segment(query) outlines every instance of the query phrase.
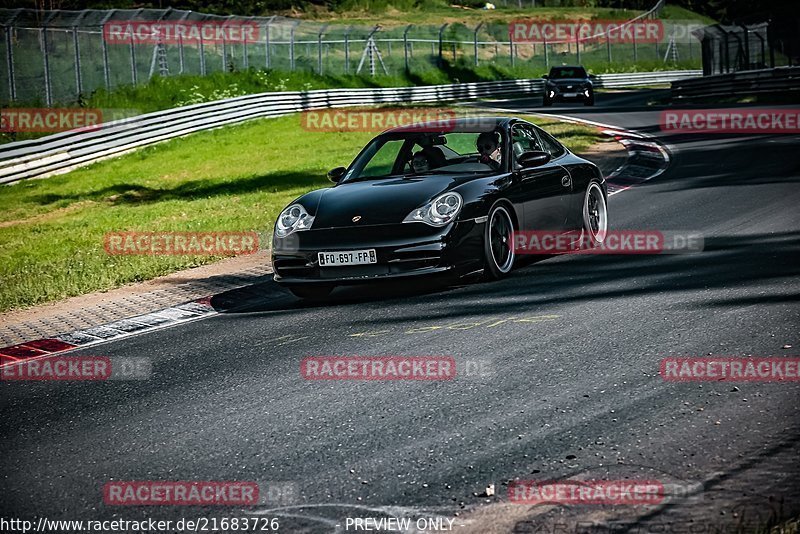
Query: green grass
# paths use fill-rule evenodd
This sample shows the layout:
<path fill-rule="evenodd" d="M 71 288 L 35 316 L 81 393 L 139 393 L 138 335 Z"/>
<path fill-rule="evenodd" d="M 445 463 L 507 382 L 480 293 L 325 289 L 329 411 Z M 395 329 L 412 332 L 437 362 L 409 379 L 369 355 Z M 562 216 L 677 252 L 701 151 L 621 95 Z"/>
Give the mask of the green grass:
<path fill-rule="evenodd" d="M 520 56 L 513 67 L 506 61 L 483 59 L 478 67 L 473 66 L 472 50 L 457 49 L 455 62 L 451 50 L 446 51 L 444 64 L 439 68 L 430 67 L 412 70 L 409 74 L 397 68 L 398 75 L 382 76 L 317 74 L 310 71 L 250 70 L 229 72 L 216 72 L 206 76 L 190 75 L 167 77 L 156 76 L 147 82 L 136 86 L 124 85 L 110 91 L 100 88 L 78 102 L 66 102 L 59 105 L 65 107 L 98 108 L 104 110 L 104 120 L 122 118 L 191 104 L 272 91 L 300 91 L 333 88 L 383 87 L 415 86 L 530 78 L 539 78 L 549 70 L 542 55 L 530 57 L 531 45 L 519 45 L 518 49 Z M 620 72 L 689 69 L 700 68 L 697 54 L 694 61 L 684 60 L 677 63 L 663 63 L 649 46 L 641 46 L 637 60 L 633 61 L 632 50 L 615 51 L 624 61 L 620 64 L 607 62 L 605 48 L 583 51 L 581 61 L 592 74 Z M 48 133 L 0 132 L 0 144 L 43 137 Z M 573 54 L 568 56 L 552 56 L 549 65 L 575 63 L 577 57 Z M 42 107 L 41 101 L 16 104 L 17 107 Z"/>
<path fill-rule="evenodd" d="M 324 174 L 332 167 L 348 164 L 373 133 L 312 133 L 301 128 L 298 114 L 275 119 L 264 119 L 180 138 L 60 176 L 22 182 L 0 188 L 0 258 L 0 311 L 31 306 L 155 277 L 219 259 L 205 256 L 109 256 L 103 249 L 103 236 L 110 231 L 253 231 L 269 233 L 279 210 L 294 198 L 310 190 L 329 185 Z M 537 121 L 575 150 L 585 149 L 599 138 L 596 130 L 572 124 Z"/>
<path fill-rule="evenodd" d="M 660 18 L 671 20 L 681 20 L 697 22 L 708 24 L 716 24 L 715 20 L 709 17 L 697 13 L 676 5 L 666 4 L 662 10 Z"/>
<path fill-rule="evenodd" d="M 408 24 L 439 25 L 446 23 L 460 23 L 474 26 L 481 21 L 487 24 L 498 23 L 505 23 L 515 19 L 600 19 L 627 20 L 636 16 L 643 11 L 621 9 L 589 7 L 538 7 L 534 10 L 527 8 L 520 9 L 516 6 L 503 7 L 502 2 L 494 2 L 497 8 L 493 10 L 484 10 L 476 7 L 484 4 L 476 2 L 474 7 L 466 6 L 462 7 L 445 3 L 428 3 L 414 6 L 412 2 L 398 4 L 395 0 L 382 6 L 371 0 L 369 9 L 365 9 L 366 2 L 355 0 L 335 11 L 323 10 L 308 10 L 300 16 L 305 19 L 348 24 L 372 24 L 379 23 L 388 27 L 397 26 L 404 26 Z"/>

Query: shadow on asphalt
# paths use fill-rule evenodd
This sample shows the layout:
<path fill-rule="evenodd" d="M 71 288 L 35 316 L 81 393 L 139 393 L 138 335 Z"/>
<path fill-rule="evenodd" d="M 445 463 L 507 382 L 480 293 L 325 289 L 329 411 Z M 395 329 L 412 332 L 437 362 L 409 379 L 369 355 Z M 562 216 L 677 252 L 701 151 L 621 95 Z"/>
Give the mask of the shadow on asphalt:
<path fill-rule="evenodd" d="M 741 288 L 766 282 L 777 284 L 783 279 L 796 277 L 800 272 L 800 232 L 706 238 L 704 251 L 696 254 L 652 255 L 592 255 L 580 254 L 543 258 L 530 265 L 516 270 L 506 279 L 494 282 L 480 282 L 451 286 L 432 280 L 424 280 L 399 284 L 375 284 L 337 288 L 329 298 L 319 302 L 307 301 L 296 298 L 272 280 L 218 295 L 211 303 L 221 313 L 251 313 L 300 310 L 311 308 L 360 304 L 378 308 L 391 299 L 395 303 L 436 301 L 430 312 L 414 307 L 393 317 L 393 322 L 398 323 L 439 318 L 443 312 L 451 319 L 494 314 L 508 310 L 509 306 L 543 307 L 566 303 L 663 293 L 676 294 L 725 288 Z M 752 304 L 753 296 L 722 299 L 704 299 L 699 307 L 733 307 Z M 758 295 L 758 302 L 799 302 L 800 294 Z M 636 282 L 620 284 L 625 278 Z"/>

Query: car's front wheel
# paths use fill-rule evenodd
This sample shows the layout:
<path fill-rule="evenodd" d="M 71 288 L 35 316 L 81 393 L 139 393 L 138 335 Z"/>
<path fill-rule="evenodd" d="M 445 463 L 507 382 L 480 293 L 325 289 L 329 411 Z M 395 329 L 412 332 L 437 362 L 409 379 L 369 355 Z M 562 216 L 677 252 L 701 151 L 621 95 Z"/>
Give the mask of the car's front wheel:
<path fill-rule="evenodd" d="M 510 272 L 514 264 L 515 254 L 513 243 L 513 235 L 514 227 L 513 220 L 506 206 L 502 204 L 497 204 L 491 209 L 487 219 L 484 244 L 485 260 L 485 267 L 484 274 L 487 279 L 497 279 L 501 278 Z"/>
<path fill-rule="evenodd" d="M 287 288 L 291 293 L 300 298 L 310 300 L 319 300 L 328 296 L 333 291 L 333 286 L 328 284 L 311 284 L 307 285 L 298 285 L 288 286 Z"/>
<path fill-rule="evenodd" d="M 594 94 L 592 93 L 591 92 L 589 96 L 584 98 L 584 105 L 587 106 L 593 106 L 595 102 Z"/>

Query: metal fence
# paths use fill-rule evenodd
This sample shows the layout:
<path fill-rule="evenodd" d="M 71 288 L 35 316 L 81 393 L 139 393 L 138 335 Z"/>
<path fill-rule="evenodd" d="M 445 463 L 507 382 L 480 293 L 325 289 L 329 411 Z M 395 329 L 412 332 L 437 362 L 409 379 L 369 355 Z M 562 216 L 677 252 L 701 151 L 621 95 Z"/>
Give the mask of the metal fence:
<path fill-rule="evenodd" d="M 495 97 L 538 96 L 542 94 L 543 83 L 541 79 L 518 80 L 409 87 L 317 90 L 298 92 L 274 92 L 250 95 L 165 110 L 106 124 L 88 131 L 71 130 L 38 139 L 8 143 L 0 146 L 0 184 L 65 172 L 101 159 L 118 156 L 133 149 L 195 132 L 237 123 L 262 117 L 273 117 L 309 110 L 353 106 L 464 101 Z M 700 70 L 599 75 L 595 80 L 596 86 L 609 88 L 670 83 L 675 80 L 702 75 Z"/>
<path fill-rule="evenodd" d="M 676 80 L 671 83 L 672 95 L 673 100 L 679 101 L 710 100 L 739 96 L 752 96 L 758 94 L 774 94 L 796 99 L 800 99 L 800 67 L 778 67 L 773 69 L 755 70 L 705 76 L 698 78 Z"/>
<path fill-rule="evenodd" d="M 252 69 L 299 70 L 338 75 L 359 73 L 369 75 L 418 73 L 427 69 L 452 68 L 454 78 L 459 68 L 485 65 L 487 69 L 502 67 L 522 67 L 521 76 L 544 72 L 551 65 L 581 63 L 599 71 L 638 70 L 647 62 L 673 68 L 699 68 L 700 50 L 695 38 L 690 36 L 689 23 L 667 20 L 659 42 L 616 42 L 602 32 L 587 39 L 556 39 L 549 42 L 516 42 L 508 24 L 460 24 L 369 27 L 333 23 L 323 24 L 278 17 L 225 17 L 168 9 L 49 11 L 0 9 L 1 35 L 0 103 L 18 102 L 46 106 L 73 102 L 99 88 L 112 89 L 125 85 L 145 83 L 154 76 L 186 74 L 206 75 L 217 72 Z M 212 24 L 232 30 L 208 38 L 201 33 L 197 38 L 167 36 L 142 42 L 135 37 L 137 25 L 157 23 L 193 25 Z M 656 19 L 663 5 L 661 0 L 651 10 L 633 19 Z M 234 39 L 241 26 L 254 30 L 246 38 Z M 113 29 L 121 26 L 123 39 L 114 39 Z"/>

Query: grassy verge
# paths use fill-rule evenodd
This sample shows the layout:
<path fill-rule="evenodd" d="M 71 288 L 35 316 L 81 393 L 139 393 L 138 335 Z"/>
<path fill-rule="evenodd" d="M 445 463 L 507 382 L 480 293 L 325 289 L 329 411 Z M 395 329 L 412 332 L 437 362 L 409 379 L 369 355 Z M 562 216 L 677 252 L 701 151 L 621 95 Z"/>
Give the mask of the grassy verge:
<path fill-rule="evenodd" d="M 299 115 L 274 119 L 264 119 L 181 138 L 66 174 L 42 180 L 27 181 L 0 188 L 0 202 L 5 208 L 0 215 L 0 311 L 29 306 L 148 279 L 219 259 L 214 257 L 192 256 L 176 257 L 108 256 L 103 249 L 104 234 L 117 231 L 270 231 L 279 210 L 296 197 L 312 189 L 327 186 L 326 171 L 338 165 L 346 165 L 374 134 L 309 132 L 301 128 Z M 574 150 L 583 150 L 599 138 L 594 128 L 537 120 Z"/>
<path fill-rule="evenodd" d="M 427 3 L 423 4 L 396 5 L 388 4 L 381 7 L 372 2 L 359 1 L 355 0 L 336 10 L 310 9 L 302 13 L 301 18 L 334 23 L 361 24 L 370 24 L 379 23 L 388 27 L 412 24 L 436 24 L 453 23 L 472 24 L 482 22 L 487 24 L 508 22 L 517 19 L 596 19 L 627 20 L 639 15 L 642 11 L 623 9 L 591 7 L 537 7 L 534 11 L 527 7 L 521 9 L 516 6 L 504 6 L 499 2 L 494 2 L 496 9 L 486 10 L 479 8 L 484 4 L 476 1 L 474 6 L 464 5 Z"/>

